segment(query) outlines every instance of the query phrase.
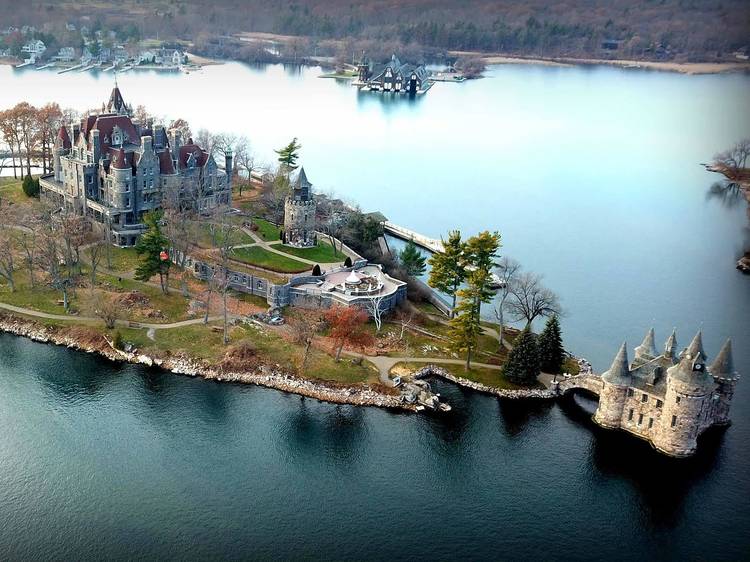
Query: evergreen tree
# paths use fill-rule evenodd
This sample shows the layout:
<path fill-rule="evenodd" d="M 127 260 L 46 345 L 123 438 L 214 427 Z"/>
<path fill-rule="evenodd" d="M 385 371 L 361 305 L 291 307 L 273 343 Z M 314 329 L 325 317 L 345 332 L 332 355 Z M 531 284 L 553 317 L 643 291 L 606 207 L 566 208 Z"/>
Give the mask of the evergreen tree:
<path fill-rule="evenodd" d="M 540 370 L 539 354 L 537 344 L 535 337 L 527 327 L 521 333 L 517 338 L 514 346 L 510 353 L 503 370 L 503 375 L 511 381 L 516 383 L 530 385 L 536 383 Z"/>
<path fill-rule="evenodd" d="M 413 240 L 409 240 L 404 248 L 399 255 L 399 259 L 402 266 L 408 275 L 412 277 L 417 277 L 424 274 L 426 267 L 426 258 L 422 255 Z"/>
<path fill-rule="evenodd" d="M 472 356 L 477 346 L 479 336 L 483 330 L 477 310 L 481 292 L 481 283 L 474 279 L 480 272 L 474 271 L 469 274 L 467 286 L 457 292 L 459 299 L 458 303 L 454 310 L 454 316 L 450 321 L 449 339 L 451 340 L 451 346 L 457 353 L 466 353 L 466 370 L 470 369 Z"/>
<path fill-rule="evenodd" d="M 493 283 L 492 270 L 495 265 L 495 261 L 498 257 L 498 251 L 501 245 L 501 235 L 497 232 L 491 233 L 488 231 L 484 231 L 475 236 L 468 239 L 465 245 L 465 260 L 468 266 L 474 271 L 480 272 L 481 275 L 474 276 L 475 282 L 481 282 L 478 294 L 477 314 L 479 317 L 481 310 L 481 304 L 490 302 L 495 294 L 495 290 L 491 287 Z"/>
<path fill-rule="evenodd" d="M 544 329 L 538 339 L 538 347 L 541 370 L 547 373 L 556 374 L 561 372 L 565 354 L 562 342 L 561 332 L 558 317 L 555 315 L 548 320 Z"/>
<path fill-rule="evenodd" d="M 38 197 L 40 188 L 38 179 L 33 179 L 30 175 L 26 175 L 22 183 L 22 188 L 27 197 Z"/>
<path fill-rule="evenodd" d="M 452 296 L 452 308 L 456 309 L 457 290 L 466 278 L 464 251 L 464 243 L 461 239 L 461 231 L 456 230 L 449 232 L 447 240 L 443 240 L 444 252 L 433 254 L 428 261 L 431 267 L 428 284 L 437 290 Z"/>
<path fill-rule="evenodd" d="M 290 172 L 297 168 L 297 160 L 299 156 L 299 151 L 302 147 L 298 142 L 296 136 L 288 145 L 278 150 L 274 150 L 278 155 L 278 161 L 288 174 Z"/>
<path fill-rule="evenodd" d="M 162 231 L 161 222 L 163 214 L 161 210 L 145 213 L 143 220 L 148 229 L 142 234 L 136 246 L 136 252 L 144 258 L 136 269 L 135 279 L 142 281 L 147 281 L 159 273 L 162 291 L 166 294 L 168 293 L 168 283 L 169 271 L 171 263 L 168 255 L 169 241 Z"/>

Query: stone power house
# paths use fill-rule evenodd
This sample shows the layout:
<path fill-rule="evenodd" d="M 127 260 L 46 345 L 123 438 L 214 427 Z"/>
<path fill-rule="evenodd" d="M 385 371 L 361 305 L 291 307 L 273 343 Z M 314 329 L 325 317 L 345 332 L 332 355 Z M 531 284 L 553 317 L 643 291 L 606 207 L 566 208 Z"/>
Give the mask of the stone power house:
<path fill-rule="evenodd" d="M 144 230 L 143 213 L 159 208 L 169 198 L 182 208 L 191 207 L 200 213 L 231 202 L 231 174 L 219 169 L 213 157 L 190 139 L 183 140 L 178 130 L 165 131 L 162 126 L 138 122 L 131 118 L 132 110 L 125 102 L 119 89 L 116 85 L 109 100 L 100 113 L 89 114 L 78 124 L 60 127 L 54 149 L 54 173 L 40 178 L 40 187 L 43 196 L 57 201 L 65 210 L 89 217 L 111 230 L 111 243 L 120 246 L 132 246 Z M 225 170 L 232 171 L 232 155 L 230 151 L 225 158 Z"/>
<path fill-rule="evenodd" d="M 678 355 L 675 333 L 669 337 L 661 354 L 656 353 L 653 328 L 648 333 L 641 345 L 635 348 L 634 361 L 629 366 L 626 345 L 622 345 L 609 370 L 603 374 L 598 408 L 593 418 L 602 427 L 623 429 L 648 441 L 658 450 L 671 456 L 682 457 L 692 455 L 697 447 L 697 439 L 702 432 L 713 425 L 726 425 L 730 423 L 729 415 L 730 405 L 739 375 L 734 371 L 730 341 L 727 341 L 712 364 L 707 365 L 700 331 L 687 348 Z"/>

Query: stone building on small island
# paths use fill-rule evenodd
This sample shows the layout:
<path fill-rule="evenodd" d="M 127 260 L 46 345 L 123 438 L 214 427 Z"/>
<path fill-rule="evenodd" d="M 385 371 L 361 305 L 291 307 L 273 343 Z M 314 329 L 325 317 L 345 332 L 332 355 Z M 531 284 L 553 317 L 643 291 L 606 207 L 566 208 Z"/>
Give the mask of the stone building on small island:
<path fill-rule="evenodd" d="M 54 201 L 67 211 L 86 216 L 111 229 L 111 241 L 117 246 L 133 246 L 144 229 L 142 214 L 161 207 L 166 192 L 178 199 L 180 205 L 189 206 L 202 213 L 219 206 L 231 204 L 231 173 L 224 172 L 232 169 L 232 153 L 227 153 L 223 170 L 218 167 L 212 155 L 189 139 L 184 142 L 178 130 L 166 131 L 163 126 L 139 122 L 132 118 L 132 107 L 125 103 L 119 88 L 115 86 L 107 103 L 99 113 L 90 113 L 78 123 L 61 126 L 53 150 L 53 173 L 40 178 L 40 195 Z"/>
<path fill-rule="evenodd" d="M 285 201 L 283 243 L 290 246 L 299 247 L 311 247 L 317 244 L 316 226 L 316 216 L 317 206 L 312 191 L 312 184 L 308 181 L 303 166 L 292 184 L 292 189 Z"/>
<path fill-rule="evenodd" d="M 414 95 L 424 93 L 431 87 L 432 83 L 429 78 L 429 74 L 424 65 L 415 65 L 401 62 L 394 54 L 385 65 L 375 64 L 370 61 L 364 61 L 357 66 L 358 76 L 354 84 L 359 87 L 371 91 Z"/>
<path fill-rule="evenodd" d="M 739 376 L 734 370 L 730 340 L 726 342 L 713 362 L 707 365 L 700 331 L 686 349 L 678 354 L 675 332 L 668 338 L 663 352 L 657 353 L 654 342 L 654 332 L 651 328 L 641 345 L 635 348 L 635 357 L 629 365 L 626 344 L 622 345 L 609 370 L 602 374 L 598 407 L 593 420 L 604 428 L 622 429 L 648 441 L 658 450 L 670 456 L 683 457 L 693 454 L 697 447 L 697 438 L 708 428 L 715 425 L 728 425 L 730 405 Z"/>

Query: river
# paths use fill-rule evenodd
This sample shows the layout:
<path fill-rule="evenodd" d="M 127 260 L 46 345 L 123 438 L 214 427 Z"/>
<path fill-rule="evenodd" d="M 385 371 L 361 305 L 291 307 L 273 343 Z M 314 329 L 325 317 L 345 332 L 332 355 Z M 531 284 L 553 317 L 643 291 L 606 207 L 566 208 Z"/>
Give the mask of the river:
<path fill-rule="evenodd" d="M 750 451 L 750 385 L 740 380 L 733 409 L 734 425 L 725 432 L 708 436 L 698 457 L 682 463 L 662 458 L 639 441 L 593 428 L 580 405 L 511 404 L 446 387 L 441 390 L 456 407 L 454 416 L 445 420 L 326 405 L 265 390 L 201 382 L 130 367 L 116 367 L 87 357 L 5 336 L 0 341 L 0 424 L 0 506 L 0 552 L 68 558 L 84 550 L 107 557 L 128 545 L 128 555 L 341 558 L 446 557 L 459 552 L 469 558 L 526 557 L 703 558 L 736 559 L 750 548 Z M 566 345 L 603 371 L 623 339 L 635 346 L 652 324 L 662 340 L 676 326 L 682 346 L 701 327 L 710 358 L 727 335 L 734 338 L 737 370 L 750 374 L 750 280 L 733 269 L 747 233 L 746 206 L 709 195 L 715 177 L 698 165 L 750 132 L 750 77 L 743 75 L 694 76 L 612 68 L 492 67 L 484 80 L 439 85 L 415 101 L 358 93 L 346 83 L 318 78 L 319 68 L 249 67 L 233 62 L 186 75 L 131 71 L 117 78 L 126 101 L 157 114 L 187 118 L 193 127 L 248 135 L 260 163 L 273 161 L 273 150 L 298 136 L 306 173 L 318 190 L 329 191 L 435 238 L 456 226 L 468 235 L 483 229 L 501 230 L 505 253 L 545 276 L 545 282 L 559 293 L 567 313 L 562 323 Z M 55 100 L 64 107 L 99 107 L 114 83 L 110 74 L 49 73 L 0 67 L 0 108 L 24 99 L 36 105 Z"/>

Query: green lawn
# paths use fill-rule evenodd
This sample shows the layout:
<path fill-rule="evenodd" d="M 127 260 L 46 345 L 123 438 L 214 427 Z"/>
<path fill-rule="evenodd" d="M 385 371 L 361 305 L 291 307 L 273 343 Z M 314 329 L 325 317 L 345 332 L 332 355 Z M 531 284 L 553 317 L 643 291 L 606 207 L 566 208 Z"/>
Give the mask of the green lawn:
<path fill-rule="evenodd" d="M 223 237 L 218 228 L 215 236 L 211 232 L 211 227 L 208 223 L 193 224 L 195 239 L 199 246 L 205 248 L 210 248 L 219 247 L 223 242 Z M 239 230 L 233 232 L 231 242 L 235 245 L 250 244 L 255 243 L 251 236 Z"/>
<path fill-rule="evenodd" d="M 280 273 L 302 273 L 312 268 L 306 264 L 290 258 L 276 254 L 258 246 L 252 246 L 243 248 L 236 248 L 231 255 L 235 259 L 245 263 Z"/>
<path fill-rule="evenodd" d="M 22 188 L 22 180 L 18 179 L 3 177 L 5 178 L 0 178 L 0 197 L 1 199 L 17 203 L 25 201 L 29 199 L 23 191 Z"/>
<path fill-rule="evenodd" d="M 258 218 L 252 219 L 252 223 L 258 227 L 258 231 L 255 231 L 263 240 L 268 242 L 280 240 L 280 227 L 264 219 Z"/>
<path fill-rule="evenodd" d="M 291 255 L 320 263 L 336 263 L 345 261 L 345 254 L 335 251 L 333 247 L 327 242 L 318 242 L 317 246 L 309 248 L 298 248 L 282 245 L 284 244 L 274 244 L 273 247 L 278 250 Z"/>
<path fill-rule="evenodd" d="M 141 258 L 132 247 L 126 248 L 121 248 L 110 245 L 112 267 L 112 271 L 124 273 L 134 272 L 141 260 Z M 99 268 L 107 268 L 107 263 L 106 254 L 107 250 L 105 247 L 101 252 L 101 259 L 99 263 Z M 90 250 L 85 250 L 85 259 L 90 262 Z"/>

